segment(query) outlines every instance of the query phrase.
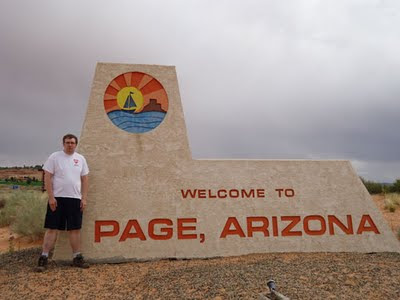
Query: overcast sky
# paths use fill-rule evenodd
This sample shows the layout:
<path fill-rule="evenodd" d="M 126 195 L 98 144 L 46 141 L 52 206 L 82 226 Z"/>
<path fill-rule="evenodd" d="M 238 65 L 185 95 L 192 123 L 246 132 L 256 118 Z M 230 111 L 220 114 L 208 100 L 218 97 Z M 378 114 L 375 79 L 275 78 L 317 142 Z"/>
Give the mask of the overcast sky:
<path fill-rule="evenodd" d="M 400 176 L 400 1 L 337 0 L 331 1 L 232 1 L 107 1 L 1 0 L 0 5 L 0 85 L 1 92 L 0 166 L 42 164 L 51 152 L 61 149 L 60 137 L 67 132 L 80 133 L 85 114 L 96 62 L 105 62 L 172 65 L 176 67 L 191 149 L 194 158 L 327 159 L 350 159 L 360 176 L 389 183 Z"/>

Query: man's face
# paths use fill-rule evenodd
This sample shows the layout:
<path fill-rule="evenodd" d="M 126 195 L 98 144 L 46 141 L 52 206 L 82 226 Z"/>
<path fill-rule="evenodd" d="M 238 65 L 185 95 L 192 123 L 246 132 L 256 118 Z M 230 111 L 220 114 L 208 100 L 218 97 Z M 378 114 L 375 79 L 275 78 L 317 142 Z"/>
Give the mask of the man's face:
<path fill-rule="evenodd" d="M 66 138 L 63 144 L 64 150 L 65 153 L 69 154 L 73 154 L 77 145 L 76 146 L 76 142 L 74 138 Z"/>

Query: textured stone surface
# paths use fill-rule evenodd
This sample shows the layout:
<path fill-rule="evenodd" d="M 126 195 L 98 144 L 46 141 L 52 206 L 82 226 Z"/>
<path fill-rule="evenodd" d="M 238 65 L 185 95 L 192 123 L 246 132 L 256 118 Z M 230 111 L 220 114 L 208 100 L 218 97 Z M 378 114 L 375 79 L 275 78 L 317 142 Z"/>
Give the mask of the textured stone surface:
<path fill-rule="evenodd" d="M 270 160 L 192 160 L 190 152 L 176 75 L 174 67 L 143 65 L 101 64 L 97 67 L 78 151 L 86 156 L 90 169 L 90 187 L 88 205 L 84 215 L 83 238 L 83 250 L 89 259 L 103 261 L 120 261 L 132 259 L 152 259 L 170 257 L 184 258 L 226 256 L 251 253 L 276 252 L 356 251 L 361 252 L 399 251 L 399 244 L 385 223 L 372 200 L 348 161 Z M 154 77 L 162 84 L 168 95 L 169 107 L 167 114 L 161 125 L 148 133 L 136 134 L 126 132 L 113 125 L 104 111 L 103 98 L 105 89 L 112 79 L 123 73 L 136 71 L 146 73 Z M 148 233 L 148 222 L 153 219 L 170 219 L 173 223 L 173 233 L 172 239 L 164 240 L 153 240 Z M 116 220 L 120 226 L 118 235 L 111 237 L 102 237 L 100 242 L 95 242 L 95 221 Z M 209 198 L 208 189 L 213 196 L 220 190 L 243 190 L 259 189 L 265 197 Z M 129 219 L 138 221 L 146 239 L 129 238 L 124 241 L 118 241 Z M 262 232 L 254 232 L 251 238 L 247 229 L 247 217 L 260 217 L 268 219 L 268 237 Z M 328 215 L 334 215 L 347 226 L 347 215 L 351 215 L 353 226 L 352 234 L 347 234 L 334 224 L 334 234 L 330 234 Z M 196 239 L 178 239 L 177 218 L 195 218 L 197 223 L 186 223 L 182 226 L 196 226 L 196 230 L 185 230 L 183 235 L 196 234 Z M 235 217 L 242 229 L 245 237 L 233 234 L 221 239 L 221 234 L 229 217 Z M 292 229 L 301 236 L 283 236 L 282 230 L 291 222 L 281 220 L 283 216 L 298 217 L 301 221 Z M 379 233 L 364 230 L 361 234 L 356 234 L 363 214 L 369 216 Z M 64 236 L 58 243 L 55 259 L 69 258 L 70 251 Z M 183 198 L 181 190 L 205 189 L 206 197 Z M 293 189 L 294 197 L 279 197 L 276 189 Z M 367 221 L 364 226 L 372 230 L 373 225 Z M 112 230 L 110 226 L 102 226 L 101 231 Z M 263 224 L 259 221 L 253 221 L 254 228 Z M 273 230 L 273 216 L 275 216 L 277 229 Z M 157 224 L 155 233 L 159 235 L 161 226 Z M 308 216 L 314 216 L 304 225 L 304 220 Z M 205 241 L 201 243 L 201 234 L 205 234 Z M 308 234 L 305 229 L 306 224 L 309 228 Z M 322 222 L 326 225 L 324 232 Z"/>

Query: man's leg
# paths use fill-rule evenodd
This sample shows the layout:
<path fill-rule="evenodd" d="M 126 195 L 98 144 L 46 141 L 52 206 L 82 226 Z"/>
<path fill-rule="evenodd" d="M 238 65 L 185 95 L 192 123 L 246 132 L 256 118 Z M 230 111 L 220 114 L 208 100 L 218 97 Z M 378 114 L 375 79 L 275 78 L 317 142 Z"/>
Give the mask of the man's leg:
<path fill-rule="evenodd" d="M 75 253 L 80 253 L 81 247 L 81 240 L 80 229 L 76 229 L 78 230 L 70 230 L 68 231 L 70 244 L 72 249 L 72 251 L 75 255 Z"/>
<path fill-rule="evenodd" d="M 38 272 L 42 272 L 46 270 L 48 262 L 48 257 L 49 253 L 54 247 L 57 237 L 58 230 L 54 229 L 47 229 L 45 233 L 44 239 L 42 247 L 42 253 L 40 257 L 39 258 L 38 264 L 35 270 Z"/>
<path fill-rule="evenodd" d="M 47 229 L 44 236 L 44 239 L 42 247 L 43 253 L 48 254 L 54 247 L 57 237 L 58 230 L 54 229 Z"/>
<path fill-rule="evenodd" d="M 67 228 L 69 236 L 69 239 L 73 254 L 73 258 L 72 265 L 78 267 L 83 268 L 87 268 L 90 266 L 85 262 L 81 252 L 81 231 L 80 229 L 82 225 L 82 216 L 83 214 L 81 208 L 81 199 L 71 199 L 68 202 L 68 207 Z"/>
<path fill-rule="evenodd" d="M 81 240 L 80 229 L 76 230 L 68 230 L 70 243 L 73 253 L 73 266 L 79 267 L 82 268 L 89 268 L 89 266 L 85 261 L 80 251 L 81 251 Z"/>

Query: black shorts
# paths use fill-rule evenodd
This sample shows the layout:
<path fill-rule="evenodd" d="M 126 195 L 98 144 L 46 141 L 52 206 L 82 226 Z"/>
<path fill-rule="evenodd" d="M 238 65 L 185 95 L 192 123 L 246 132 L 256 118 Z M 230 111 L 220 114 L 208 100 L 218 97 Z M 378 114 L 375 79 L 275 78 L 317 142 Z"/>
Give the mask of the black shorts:
<path fill-rule="evenodd" d="M 81 229 L 82 221 L 82 212 L 80 206 L 81 200 L 76 198 L 55 197 L 57 204 L 56 210 L 53 212 L 50 208 L 49 204 L 47 205 L 47 209 L 44 227 L 49 229 L 68 230 L 74 230 Z"/>

